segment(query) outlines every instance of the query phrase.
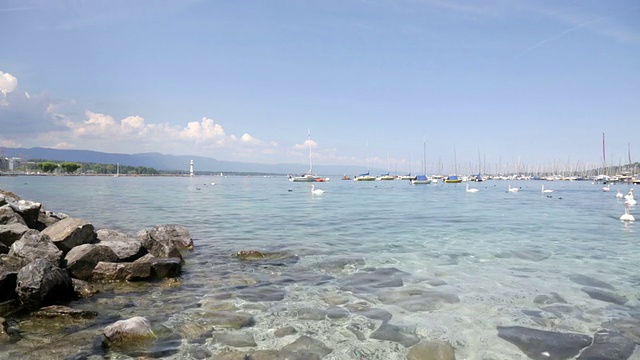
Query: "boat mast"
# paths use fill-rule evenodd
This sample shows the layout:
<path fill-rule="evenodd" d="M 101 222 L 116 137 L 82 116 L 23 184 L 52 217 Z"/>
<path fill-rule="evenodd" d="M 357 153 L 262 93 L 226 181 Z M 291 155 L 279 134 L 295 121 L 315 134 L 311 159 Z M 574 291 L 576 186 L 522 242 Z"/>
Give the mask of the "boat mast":
<path fill-rule="evenodd" d="M 308 129 L 308 137 L 309 155 L 310 169 L 308 173 L 311 175 L 313 172 L 312 162 L 311 145 L 310 129 Z"/>
<path fill-rule="evenodd" d="M 608 175 L 608 173 L 606 169 L 606 155 L 605 136 L 605 132 L 603 132 L 602 143 L 602 151 L 603 165 L 603 169 L 604 175 Z"/>

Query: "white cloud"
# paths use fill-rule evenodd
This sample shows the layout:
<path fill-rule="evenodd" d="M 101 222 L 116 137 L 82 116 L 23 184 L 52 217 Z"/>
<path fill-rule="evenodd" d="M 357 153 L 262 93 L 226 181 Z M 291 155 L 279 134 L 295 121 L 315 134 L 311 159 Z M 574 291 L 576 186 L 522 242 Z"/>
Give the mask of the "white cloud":
<path fill-rule="evenodd" d="M 6 139 L 4 140 L 0 139 L 0 147 L 16 148 L 21 147 L 22 147 L 22 145 L 14 140 L 10 139 Z"/>
<path fill-rule="evenodd" d="M 183 139 L 195 140 L 196 143 L 212 141 L 219 145 L 223 145 L 225 142 L 225 132 L 220 124 L 215 124 L 213 120 L 205 117 L 199 122 L 189 122 L 185 128 L 178 135 Z"/>
<path fill-rule="evenodd" d="M 0 71 L 0 92 L 2 92 L 6 97 L 6 94 L 10 93 L 16 89 L 18 82 L 16 78 L 12 75 L 8 73 L 4 73 L 3 71 Z"/>
<path fill-rule="evenodd" d="M 0 71 L 0 92 L 2 93 L 2 97 L 0 100 L 0 106 L 8 106 L 9 104 L 7 101 L 7 95 L 16 89 L 18 82 L 16 78 L 12 75 L 8 73 L 4 73 L 3 71 Z"/>
<path fill-rule="evenodd" d="M 318 147 L 318 143 L 310 139 L 309 139 L 304 142 L 305 143 L 300 144 L 296 144 L 292 147 L 297 150 L 309 149 L 310 147 L 312 148 L 316 148 Z"/>

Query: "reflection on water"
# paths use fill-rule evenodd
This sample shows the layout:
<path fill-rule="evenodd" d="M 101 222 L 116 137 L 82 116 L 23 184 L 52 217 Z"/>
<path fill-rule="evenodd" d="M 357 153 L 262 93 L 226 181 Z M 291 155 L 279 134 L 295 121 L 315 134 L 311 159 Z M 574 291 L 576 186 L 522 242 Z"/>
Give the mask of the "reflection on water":
<path fill-rule="evenodd" d="M 21 333 L 11 345 L 0 342 L 0 358 L 72 357 L 77 355 L 106 354 L 94 341 L 105 326 L 121 318 L 144 316 L 150 320 L 159 339 L 136 355 L 170 358 L 206 358 L 222 352 L 270 350 L 285 351 L 304 334 L 328 348 L 317 353 L 332 359 L 405 359 L 411 346 L 421 340 L 446 340 L 454 347 L 457 358 L 524 359 L 520 349 L 497 336 L 497 326 L 523 326 L 592 334 L 605 322 L 615 318 L 630 318 L 637 301 L 639 260 L 637 226 L 617 220 L 624 211 L 623 202 L 590 182 L 555 182 L 547 185 L 556 191 L 542 194 L 539 181 L 511 183 L 522 190 L 509 194 L 507 181 L 491 181 L 475 184 L 478 193 L 467 193 L 463 184 L 412 186 L 405 181 L 358 182 L 337 180 L 317 185 L 326 193 L 312 197 L 309 184 L 288 182 L 285 178 L 240 177 L 150 178 L 117 177 L 2 177 L 0 187 L 27 199 L 41 201 L 47 210 L 62 212 L 91 221 L 98 228 L 109 228 L 132 233 L 164 222 L 188 227 L 196 243 L 179 278 L 157 283 L 109 284 L 95 297 L 73 303 L 73 307 L 99 311 L 97 319 L 72 321 L 13 319 L 8 324 Z M 628 300 L 623 306 L 592 298 L 571 277 L 578 274 L 603 281 Z M 242 261 L 231 255 L 244 249 L 293 254 L 296 261 Z M 566 306 L 559 311 L 553 299 L 545 303 L 533 300 L 559 295 Z"/>

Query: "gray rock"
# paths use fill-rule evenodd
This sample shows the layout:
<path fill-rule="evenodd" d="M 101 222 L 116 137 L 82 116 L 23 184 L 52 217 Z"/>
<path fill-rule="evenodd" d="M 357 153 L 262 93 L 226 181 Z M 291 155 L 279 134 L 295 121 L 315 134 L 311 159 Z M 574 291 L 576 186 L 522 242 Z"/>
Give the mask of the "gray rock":
<path fill-rule="evenodd" d="M 81 219 L 71 218 L 66 218 L 66 219 L 59 221 L 43 230 L 42 233 L 48 235 L 56 246 L 65 253 L 69 251 L 74 247 L 79 245 L 92 243 L 95 239 L 94 226 L 86 221 Z"/>
<path fill-rule="evenodd" d="M 19 223 L 12 223 L 5 225 L 0 225 L 0 243 L 9 248 L 14 242 L 19 240 L 29 229 L 26 225 Z"/>
<path fill-rule="evenodd" d="M 247 313 L 230 311 L 215 311 L 213 312 L 206 312 L 201 314 L 201 318 L 205 319 L 207 323 L 212 324 L 215 328 L 238 329 L 251 326 L 255 323 L 252 315 Z"/>
<path fill-rule="evenodd" d="M 91 276 L 92 281 L 112 282 L 115 281 L 131 281 L 147 279 L 151 277 L 151 268 L 149 263 L 125 263 L 103 262 L 98 262 L 98 263 L 93 270 Z"/>
<path fill-rule="evenodd" d="M 318 321 L 327 319 L 326 318 L 326 311 L 316 308 L 302 308 L 297 311 L 299 320 L 313 320 Z"/>
<path fill-rule="evenodd" d="M 581 290 L 589 295 L 591 298 L 620 305 L 623 305 L 628 302 L 627 298 L 623 296 L 597 288 L 583 287 Z"/>
<path fill-rule="evenodd" d="M 181 259 L 181 263 L 185 263 L 177 245 L 173 242 L 162 242 L 155 239 L 151 237 L 148 231 L 143 230 L 137 233 L 137 237 L 142 243 L 143 246 L 147 251 L 149 253 L 156 257 L 163 258 L 169 258 L 173 257 Z"/>
<path fill-rule="evenodd" d="M 604 329 L 597 332 L 594 336 L 593 344 L 584 350 L 577 359 L 580 360 L 626 360 L 632 355 L 635 349 L 635 343 L 618 332 Z"/>
<path fill-rule="evenodd" d="M 134 261 L 134 263 L 146 263 L 150 265 L 151 271 L 151 277 L 156 279 L 167 278 L 171 278 L 179 276 L 181 272 L 182 267 L 182 263 L 181 259 L 177 258 L 159 258 L 154 256 L 150 254 L 148 254 Z"/>
<path fill-rule="evenodd" d="M 191 249 L 193 248 L 193 241 L 188 230 L 186 228 L 176 225 L 157 225 L 148 232 L 150 237 L 155 240 L 162 243 L 171 243 L 175 244 L 178 248 Z"/>
<path fill-rule="evenodd" d="M 4 205 L 0 207 L 0 225 L 18 224 L 27 225 L 23 218 L 17 213 L 14 210 L 10 205 Z"/>
<path fill-rule="evenodd" d="M 71 280 L 66 270 L 61 269 L 48 261 L 41 259 L 37 259 L 24 267 L 18 272 L 16 290 L 19 298 L 26 308 L 31 309 L 35 309 L 45 305 L 54 304 L 67 301 L 75 297 Z"/>
<path fill-rule="evenodd" d="M 575 274 L 568 277 L 573 282 L 582 285 L 592 287 L 604 288 L 605 289 L 614 290 L 613 286 L 607 283 L 597 279 L 587 276 L 579 274 Z"/>
<path fill-rule="evenodd" d="M 106 246 L 91 244 L 84 244 L 75 247 L 70 250 L 65 257 L 66 265 L 67 269 L 73 277 L 82 280 L 90 280 L 94 269 L 99 262 L 118 262 L 118 257 L 112 249 Z"/>
<path fill-rule="evenodd" d="M 370 336 L 370 338 L 375 339 L 395 342 L 399 343 L 405 347 L 410 347 L 418 343 L 421 340 L 415 335 L 404 332 L 403 329 L 398 326 L 383 322 L 378 329 L 373 332 Z"/>
<path fill-rule="evenodd" d="M 22 258 L 29 262 L 39 259 L 44 259 L 56 266 L 60 266 L 62 262 L 63 254 L 53 243 L 49 237 L 45 234 L 41 233 L 36 230 L 29 230 L 17 241 L 11 245 L 9 255 Z"/>
<path fill-rule="evenodd" d="M 103 343 L 107 346 L 128 347 L 126 346 L 136 345 L 141 342 L 150 341 L 155 338 L 149 320 L 143 317 L 137 316 L 128 319 L 118 321 L 113 324 L 106 327 L 103 331 L 104 339 Z"/>
<path fill-rule="evenodd" d="M 21 216 L 24 220 L 27 226 L 31 228 L 35 228 L 37 224 L 38 219 L 42 205 L 36 202 L 25 200 L 18 200 L 20 201 L 8 203 L 13 209 L 13 210 Z"/>
<path fill-rule="evenodd" d="M 54 224 L 61 220 L 70 217 L 66 214 L 62 213 L 56 213 L 49 211 L 41 211 L 38 218 L 38 222 L 43 228 L 39 230 L 41 230 Z"/>
<path fill-rule="evenodd" d="M 592 338 L 587 335 L 575 333 L 564 333 L 552 331 L 548 331 L 518 326 L 508 327 L 504 327 L 498 326 L 498 336 L 503 339 L 515 345 L 528 356 L 535 360 L 559 360 L 568 359 L 576 356 L 584 348 L 591 344 Z"/>
<path fill-rule="evenodd" d="M 105 229 L 96 230 L 96 243 L 111 248 L 118 257 L 118 262 L 132 262 L 142 257 L 147 253 L 147 249 L 143 247 L 142 241 L 138 238 L 126 234 L 118 231 Z"/>
<path fill-rule="evenodd" d="M 25 266 L 27 263 L 24 259 L 4 254 L 0 254 L 0 302 L 4 302 L 8 300 L 17 298 L 17 294 L 15 290 L 17 281 L 17 275 L 21 268 Z"/>
<path fill-rule="evenodd" d="M 551 253 L 543 250 L 537 249 L 524 249 L 522 250 L 517 250 L 502 252 L 496 255 L 496 257 L 501 258 L 518 258 L 523 260 L 536 261 L 541 261 L 546 259 L 550 257 Z"/>
<path fill-rule="evenodd" d="M 327 310 L 327 317 L 330 319 L 341 319 L 349 317 L 349 311 L 343 308 L 339 307 L 332 307 Z"/>
<path fill-rule="evenodd" d="M 388 311 L 387 310 L 372 308 L 374 309 L 369 309 L 357 312 L 357 314 L 361 315 L 367 318 L 375 320 L 387 321 L 391 319 L 392 318 L 392 314 Z"/>

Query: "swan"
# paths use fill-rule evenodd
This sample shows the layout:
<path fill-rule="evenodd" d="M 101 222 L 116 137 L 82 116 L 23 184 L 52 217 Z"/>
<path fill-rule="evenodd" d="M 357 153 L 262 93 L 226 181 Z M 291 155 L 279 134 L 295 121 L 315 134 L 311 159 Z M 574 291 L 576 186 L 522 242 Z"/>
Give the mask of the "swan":
<path fill-rule="evenodd" d="M 635 198 L 634 197 L 633 193 L 634 191 L 634 189 L 632 189 L 623 197 L 627 200 Z"/>
<path fill-rule="evenodd" d="M 546 189 L 545 190 L 544 185 L 542 185 L 541 192 L 544 193 L 550 193 L 554 191 L 555 190 L 550 189 Z"/>
<path fill-rule="evenodd" d="M 608 184 L 606 185 L 601 189 L 603 190 L 601 191 L 606 192 L 610 191 L 610 185 Z"/>
<path fill-rule="evenodd" d="M 637 205 L 637 200 L 636 202 L 635 198 L 632 197 L 630 198 L 625 201 L 625 204 L 630 205 Z"/>
<path fill-rule="evenodd" d="M 625 214 L 623 214 L 620 218 L 621 221 L 635 221 L 635 217 L 631 214 L 629 212 L 629 205 L 626 205 L 625 208 Z"/>
<path fill-rule="evenodd" d="M 508 188 L 508 192 L 518 192 L 519 189 L 517 188 L 512 188 L 509 183 Z"/>
<path fill-rule="evenodd" d="M 620 189 L 618 189 L 616 194 L 616 198 L 619 198 L 620 199 L 624 197 L 624 196 Z"/>
<path fill-rule="evenodd" d="M 311 185 L 311 193 L 314 195 L 321 195 L 326 191 L 319 189 L 315 189 L 315 186 L 313 185 Z"/>
<path fill-rule="evenodd" d="M 469 188 L 469 184 L 466 184 L 466 192 L 471 192 L 473 193 L 478 192 L 478 189 L 474 188 Z"/>

